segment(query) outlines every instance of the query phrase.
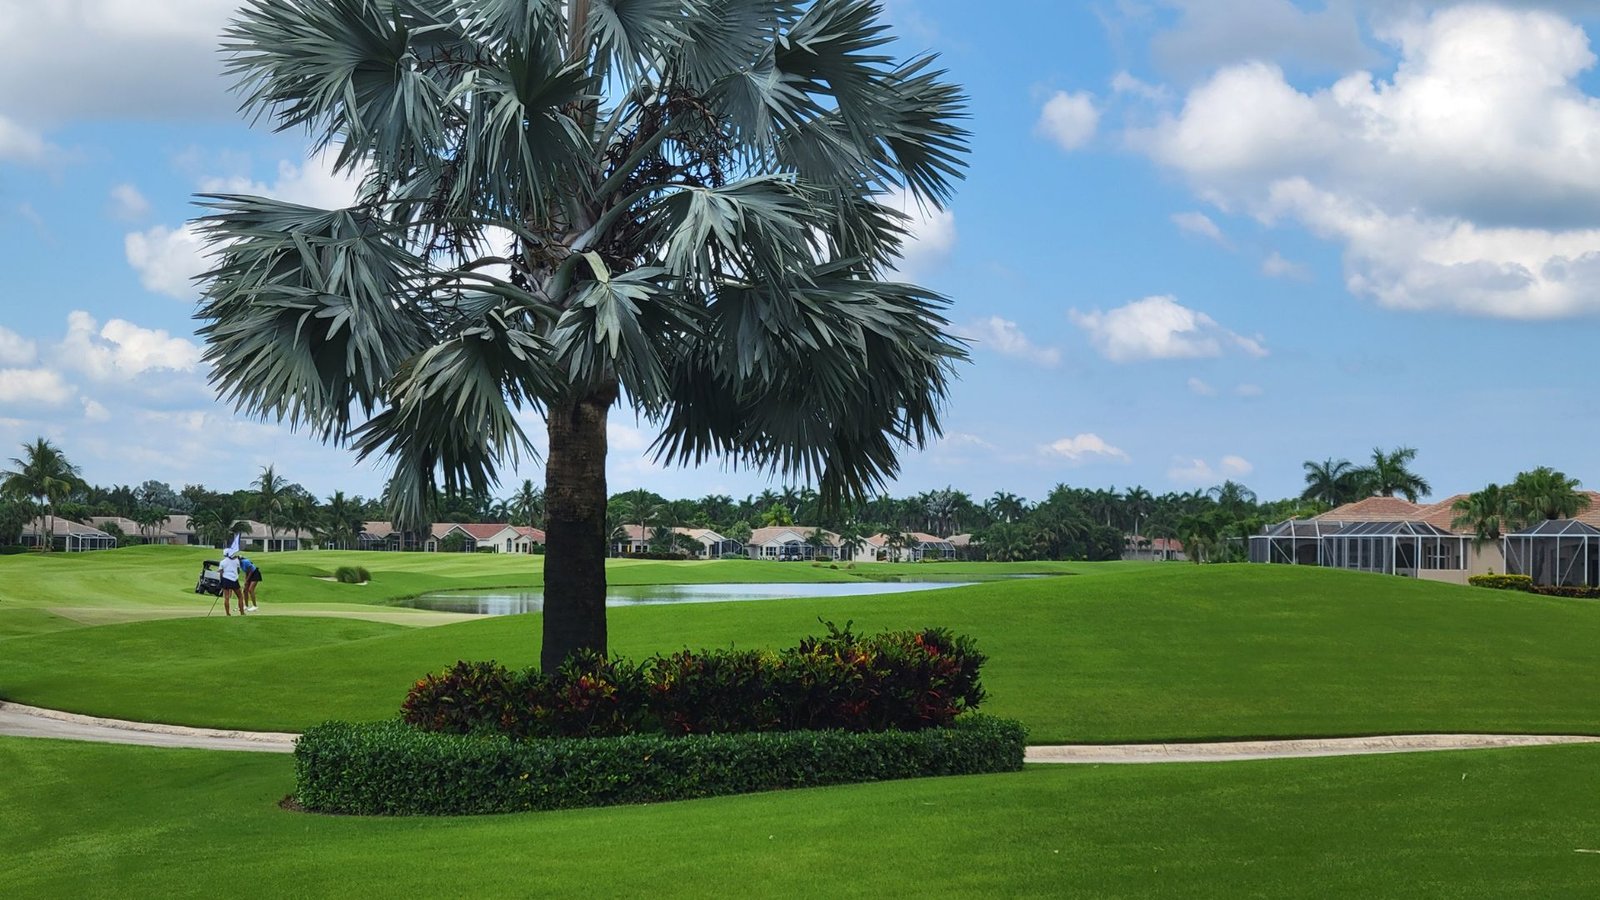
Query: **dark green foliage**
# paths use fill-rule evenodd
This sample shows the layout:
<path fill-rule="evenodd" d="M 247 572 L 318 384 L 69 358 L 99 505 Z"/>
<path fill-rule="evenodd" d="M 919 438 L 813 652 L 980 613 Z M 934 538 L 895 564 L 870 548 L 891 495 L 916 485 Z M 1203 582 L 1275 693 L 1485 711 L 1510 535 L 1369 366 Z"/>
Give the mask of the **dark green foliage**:
<path fill-rule="evenodd" d="M 861 636 L 827 623 L 827 636 L 802 640 L 797 647 L 778 652 L 724 650 L 679 652 L 652 658 L 637 666 L 587 653 L 571 658 L 554 673 L 512 672 L 494 662 L 457 662 L 452 668 L 417 681 L 400 707 L 403 720 L 422 729 L 460 734 L 501 732 L 515 737 L 604 736 L 635 733 L 691 734 L 695 733 L 835 729 L 855 731 L 915 730 L 946 726 L 984 700 L 979 671 L 985 659 L 970 638 L 936 628 Z"/>
<path fill-rule="evenodd" d="M 1526 575 L 1494 574 L 1469 575 L 1468 583 L 1473 586 L 1495 589 L 1531 592 L 1534 588 L 1531 577 Z"/>
<path fill-rule="evenodd" d="M 334 573 L 335 580 L 341 583 L 352 584 L 364 584 L 370 580 L 370 573 L 364 566 L 339 566 Z"/>
<path fill-rule="evenodd" d="M 1018 722 L 973 715 L 948 728 L 908 732 L 861 733 L 838 731 L 696 735 L 676 738 L 656 735 L 522 741 L 500 736 L 466 736 L 424 732 L 398 721 L 358 724 L 331 722 L 309 729 L 295 745 L 296 799 L 309 810 L 368 815 L 462 815 L 656 802 L 792 788 L 930 776 L 975 774 L 1021 770 L 1026 732 Z"/>
<path fill-rule="evenodd" d="M 1581 585 L 1535 585 L 1529 591 L 1537 595 L 1582 599 L 1600 599 L 1600 587 Z"/>
<path fill-rule="evenodd" d="M 690 557 L 687 553 L 679 551 L 642 551 L 638 552 L 628 552 L 621 554 L 619 558 L 643 560 L 672 561 L 684 561 Z"/>

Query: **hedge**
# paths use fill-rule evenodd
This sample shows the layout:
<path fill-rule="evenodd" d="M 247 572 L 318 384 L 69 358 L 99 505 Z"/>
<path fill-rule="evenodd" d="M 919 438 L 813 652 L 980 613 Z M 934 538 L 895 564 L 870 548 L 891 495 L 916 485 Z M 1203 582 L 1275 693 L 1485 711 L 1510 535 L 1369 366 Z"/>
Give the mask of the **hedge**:
<path fill-rule="evenodd" d="M 1532 591 L 1533 585 L 1531 577 L 1526 575 L 1498 574 L 1469 575 L 1468 583 L 1473 586 L 1495 589 L 1525 591 Z"/>
<path fill-rule="evenodd" d="M 357 724 L 329 722 L 306 731 L 295 745 L 296 799 L 306 810 L 365 815 L 462 815 L 671 801 L 731 794 L 931 776 L 980 774 L 1021 770 L 1026 732 L 1019 722 L 971 714 L 948 728 L 868 733 L 837 731 L 689 735 L 684 737 L 638 735 L 604 738 L 518 740 L 501 736 L 470 736 L 425 732 L 398 721 Z"/>

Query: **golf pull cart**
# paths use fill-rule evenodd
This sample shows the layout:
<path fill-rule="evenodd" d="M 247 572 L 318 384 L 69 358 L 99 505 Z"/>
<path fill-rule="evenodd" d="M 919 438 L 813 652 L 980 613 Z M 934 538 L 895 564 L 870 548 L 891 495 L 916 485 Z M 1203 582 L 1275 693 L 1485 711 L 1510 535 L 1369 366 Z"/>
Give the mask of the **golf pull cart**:
<path fill-rule="evenodd" d="M 218 598 L 222 593 L 221 578 L 219 569 L 220 561 L 214 560 L 205 560 L 202 564 L 202 568 L 194 590 L 195 594 L 207 594 Z"/>

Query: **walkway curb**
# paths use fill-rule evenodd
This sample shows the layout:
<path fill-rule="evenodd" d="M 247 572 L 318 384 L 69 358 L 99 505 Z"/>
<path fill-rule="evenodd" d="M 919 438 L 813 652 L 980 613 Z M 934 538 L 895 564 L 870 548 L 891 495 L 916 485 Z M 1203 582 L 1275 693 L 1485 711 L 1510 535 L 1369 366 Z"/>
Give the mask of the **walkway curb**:
<path fill-rule="evenodd" d="M 1026 748 L 1026 763 L 1087 764 L 1190 763 L 1529 747 L 1600 742 L 1600 736 L 1564 735 L 1424 734 L 1359 737 L 1217 742 L 1031 746 Z M 285 753 L 292 752 L 298 734 L 209 729 L 102 718 L 0 701 L 0 735 L 50 738 L 163 747 Z"/>

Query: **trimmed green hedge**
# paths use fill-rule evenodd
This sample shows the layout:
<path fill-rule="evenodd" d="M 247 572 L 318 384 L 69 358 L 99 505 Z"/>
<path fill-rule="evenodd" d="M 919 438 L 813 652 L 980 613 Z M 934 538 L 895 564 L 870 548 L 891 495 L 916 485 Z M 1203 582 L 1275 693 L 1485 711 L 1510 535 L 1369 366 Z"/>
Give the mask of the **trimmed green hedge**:
<path fill-rule="evenodd" d="M 398 721 L 357 724 L 330 722 L 310 729 L 296 742 L 296 800 L 308 810 L 361 815 L 460 815 L 671 801 L 750 792 L 930 776 L 977 774 L 1021 770 L 1026 732 L 1019 722 L 969 714 L 947 728 L 905 732 L 862 733 L 835 731 L 690 735 L 683 737 L 632 735 L 607 738 L 520 740 L 497 736 L 469 736 L 424 732 Z"/>
<path fill-rule="evenodd" d="M 1473 586 L 1495 589 L 1531 592 L 1534 587 L 1530 576 L 1524 575 L 1500 574 L 1469 575 L 1468 583 Z"/>
<path fill-rule="evenodd" d="M 351 584 L 363 584 L 370 581 L 370 572 L 363 566 L 341 566 L 336 569 L 334 578 L 340 583 Z"/>

